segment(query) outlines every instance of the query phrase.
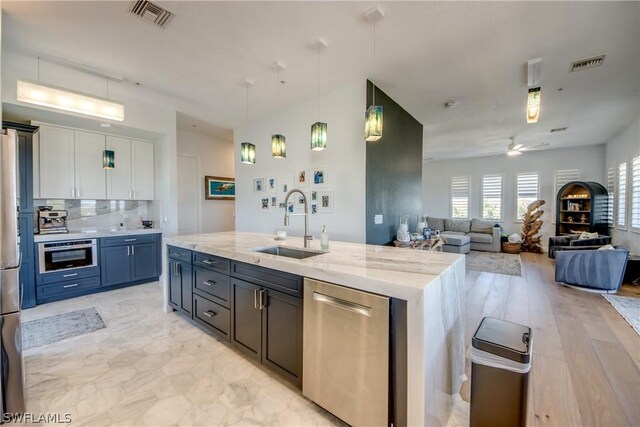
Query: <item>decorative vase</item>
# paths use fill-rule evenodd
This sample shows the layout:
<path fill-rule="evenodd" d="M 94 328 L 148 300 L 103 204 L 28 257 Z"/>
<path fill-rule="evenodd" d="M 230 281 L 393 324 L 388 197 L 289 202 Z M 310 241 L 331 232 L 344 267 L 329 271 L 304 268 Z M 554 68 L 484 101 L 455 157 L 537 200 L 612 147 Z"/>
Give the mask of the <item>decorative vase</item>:
<path fill-rule="evenodd" d="M 416 230 L 417 233 L 421 235 L 423 234 L 423 231 L 426 226 L 427 228 L 427 216 L 425 215 L 423 216 L 419 216 L 417 225 Z"/>
<path fill-rule="evenodd" d="M 403 242 L 409 242 L 411 239 L 409 231 L 408 218 L 408 216 L 400 216 L 399 219 L 399 225 L 397 231 L 397 240 Z"/>

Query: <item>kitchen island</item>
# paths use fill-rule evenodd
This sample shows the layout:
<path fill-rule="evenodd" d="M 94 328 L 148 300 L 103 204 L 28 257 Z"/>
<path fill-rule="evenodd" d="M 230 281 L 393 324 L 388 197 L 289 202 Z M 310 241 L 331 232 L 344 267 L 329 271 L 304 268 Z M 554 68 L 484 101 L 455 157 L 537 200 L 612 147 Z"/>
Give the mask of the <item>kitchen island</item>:
<path fill-rule="evenodd" d="M 169 246 L 235 261 L 248 265 L 258 266 L 289 274 L 322 281 L 366 292 L 386 296 L 406 303 L 395 321 L 405 325 L 405 339 L 400 341 L 406 348 L 401 352 L 407 360 L 396 362 L 405 372 L 404 390 L 397 390 L 398 394 L 405 395 L 406 407 L 399 418 L 409 425 L 445 425 L 449 417 L 453 400 L 464 377 L 464 296 L 465 268 L 464 257 L 456 254 L 429 252 L 343 242 L 332 241 L 328 252 L 304 259 L 295 259 L 256 251 L 267 247 L 282 246 L 303 249 L 303 238 L 289 237 L 284 241 L 275 241 L 273 235 L 235 232 L 225 232 L 164 238 L 163 250 L 165 287 L 165 307 L 170 310 L 167 253 Z M 311 241 L 311 250 L 320 250 L 320 241 Z"/>

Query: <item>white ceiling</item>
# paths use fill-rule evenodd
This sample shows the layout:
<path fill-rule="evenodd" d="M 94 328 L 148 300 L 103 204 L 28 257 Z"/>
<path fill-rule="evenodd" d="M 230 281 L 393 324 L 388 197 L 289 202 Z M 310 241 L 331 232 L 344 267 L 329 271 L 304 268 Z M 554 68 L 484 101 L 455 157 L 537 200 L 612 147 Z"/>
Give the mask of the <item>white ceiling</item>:
<path fill-rule="evenodd" d="M 277 58 L 288 64 L 281 76 L 287 83 L 281 102 L 285 106 L 299 103 L 316 95 L 316 55 L 308 44 L 321 35 L 330 45 L 322 54 L 322 92 L 331 91 L 369 77 L 424 125 L 424 156 L 438 158 L 465 157 L 506 152 L 509 135 L 528 145 L 550 142 L 544 149 L 603 143 L 640 116 L 640 2 L 192 2 L 157 2 L 176 14 L 166 29 L 159 29 L 128 13 L 131 2 L 3 2 L 3 43 L 58 56 L 120 75 L 149 88 L 190 100 L 200 107 L 182 118 L 207 123 L 223 133 L 246 120 L 244 78 L 249 77 L 256 82 L 250 93 L 253 117 L 275 110 L 276 76 L 272 66 Z M 542 57 L 542 108 L 539 123 L 527 125 L 525 120 L 526 60 Z M 364 11 L 379 4 L 387 16 L 377 24 L 377 66 L 372 75 L 372 25 L 363 18 Z M 570 61 L 606 52 L 607 58 L 601 67 L 570 74 Z M 455 109 L 444 109 L 444 102 L 453 99 L 459 103 Z M 551 135 L 549 129 L 566 126 L 569 131 Z"/>

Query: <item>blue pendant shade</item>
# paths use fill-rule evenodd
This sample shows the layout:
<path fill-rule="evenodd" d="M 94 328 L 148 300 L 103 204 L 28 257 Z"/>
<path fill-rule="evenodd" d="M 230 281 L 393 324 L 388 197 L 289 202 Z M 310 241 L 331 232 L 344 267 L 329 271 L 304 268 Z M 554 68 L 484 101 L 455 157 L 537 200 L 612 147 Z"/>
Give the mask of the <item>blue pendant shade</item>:
<path fill-rule="evenodd" d="M 286 139 L 284 135 L 278 134 L 274 134 L 271 139 L 272 143 L 272 156 L 275 158 L 286 158 Z"/>
<path fill-rule="evenodd" d="M 379 105 L 372 105 L 367 108 L 365 119 L 365 141 L 369 142 L 373 142 L 377 141 L 382 137 L 383 125 L 383 107 Z"/>
<path fill-rule="evenodd" d="M 255 145 L 248 142 L 243 142 L 241 145 L 241 163 L 248 164 L 255 164 L 256 153 L 255 152 Z"/>
<path fill-rule="evenodd" d="M 110 150 L 104 150 L 103 153 L 103 169 L 114 169 L 115 167 L 115 155 L 114 151 Z"/>
<path fill-rule="evenodd" d="M 311 150 L 320 151 L 326 149 L 327 141 L 327 123 L 317 122 L 312 125 L 311 130 Z"/>

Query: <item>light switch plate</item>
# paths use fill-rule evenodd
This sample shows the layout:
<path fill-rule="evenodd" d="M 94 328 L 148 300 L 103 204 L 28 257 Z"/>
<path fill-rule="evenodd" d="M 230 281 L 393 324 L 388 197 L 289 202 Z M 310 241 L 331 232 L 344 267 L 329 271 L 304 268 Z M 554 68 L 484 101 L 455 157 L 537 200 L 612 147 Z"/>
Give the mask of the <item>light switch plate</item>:
<path fill-rule="evenodd" d="M 381 214 L 376 214 L 374 217 L 374 224 L 382 224 L 383 222 L 383 215 Z"/>

